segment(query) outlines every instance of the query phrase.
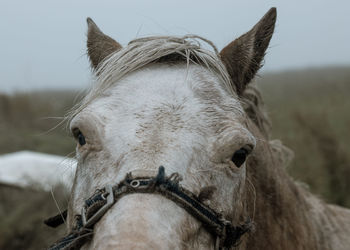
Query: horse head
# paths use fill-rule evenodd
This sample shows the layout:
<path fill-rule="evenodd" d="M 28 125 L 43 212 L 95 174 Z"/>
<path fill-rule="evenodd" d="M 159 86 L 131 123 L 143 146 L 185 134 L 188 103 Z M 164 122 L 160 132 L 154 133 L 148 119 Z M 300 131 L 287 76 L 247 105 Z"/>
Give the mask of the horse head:
<path fill-rule="evenodd" d="M 70 128 L 77 141 L 76 156 L 78 163 L 68 211 L 68 229 L 73 230 L 76 226 L 76 215 L 80 216 L 87 199 L 107 185 L 116 185 L 123 182 L 128 174 L 133 178 L 154 177 L 159 175 L 159 166 L 163 166 L 167 177 L 176 172 L 180 186 L 204 207 L 209 208 L 234 226 L 246 225 L 249 215 L 246 208 L 245 197 L 248 184 L 246 177 L 251 155 L 256 154 L 256 143 L 266 132 L 259 128 L 259 117 L 250 114 L 249 107 L 254 107 L 254 98 L 250 101 L 245 97 L 251 81 L 261 66 L 263 59 L 274 29 L 277 11 L 273 8 L 249 31 L 218 52 L 211 42 L 198 36 L 174 37 L 148 37 L 134 40 L 124 47 L 101 31 L 92 20 L 88 18 L 88 53 L 96 81 L 84 99 L 71 113 Z M 83 249 L 214 249 L 216 239 L 203 223 L 181 206 L 168 197 L 152 192 L 143 193 L 139 192 L 125 195 L 112 204 L 90 230 L 90 239 L 83 245 Z M 209 44 L 214 50 L 202 49 L 200 42 Z"/>

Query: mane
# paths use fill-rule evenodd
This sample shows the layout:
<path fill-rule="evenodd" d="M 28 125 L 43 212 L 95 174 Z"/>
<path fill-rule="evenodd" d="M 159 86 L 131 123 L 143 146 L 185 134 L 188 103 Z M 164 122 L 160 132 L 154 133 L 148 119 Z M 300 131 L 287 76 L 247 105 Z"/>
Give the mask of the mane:
<path fill-rule="evenodd" d="M 172 63 L 182 61 L 188 64 L 192 63 L 200 65 L 206 68 L 218 76 L 221 84 L 226 91 L 234 97 L 238 98 L 235 87 L 225 67 L 220 58 L 220 54 L 214 44 L 210 41 L 199 36 L 193 35 L 187 35 L 183 37 L 163 36 L 156 36 L 136 39 L 131 41 L 127 46 L 105 58 L 98 66 L 95 72 L 96 76 L 95 82 L 90 90 L 80 103 L 79 103 L 68 113 L 67 120 L 71 120 L 76 115 L 80 112 L 92 101 L 99 96 L 105 94 L 107 89 L 114 85 L 119 80 L 128 74 L 152 63 Z M 247 115 L 260 129 L 264 135 L 268 136 L 268 120 L 262 108 L 262 101 L 260 93 L 255 86 L 248 86 L 244 94 L 239 98 Z M 202 41 L 211 47 L 212 51 L 202 48 Z"/>
<path fill-rule="evenodd" d="M 267 140 L 270 136 L 270 131 L 271 125 L 270 121 L 264 107 L 264 104 L 263 99 L 259 90 L 255 82 L 249 83 L 245 90 L 242 94 L 241 100 L 243 108 L 248 116 L 255 124 L 260 130 Z"/>

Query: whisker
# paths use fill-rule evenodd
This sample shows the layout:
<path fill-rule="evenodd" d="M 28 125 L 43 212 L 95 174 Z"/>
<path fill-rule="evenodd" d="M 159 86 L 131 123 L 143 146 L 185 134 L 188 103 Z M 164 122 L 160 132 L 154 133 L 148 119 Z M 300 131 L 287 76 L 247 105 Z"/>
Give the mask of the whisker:
<path fill-rule="evenodd" d="M 65 225 L 66 223 L 66 221 L 63 215 L 62 215 L 63 213 L 59 206 L 57 201 L 53 192 L 53 191 L 52 187 L 50 190 L 52 198 L 53 198 L 55 204 L 57 209 L 58 209 L 60 216 L 61 214 L 62 219 L 64 222 Z"/>

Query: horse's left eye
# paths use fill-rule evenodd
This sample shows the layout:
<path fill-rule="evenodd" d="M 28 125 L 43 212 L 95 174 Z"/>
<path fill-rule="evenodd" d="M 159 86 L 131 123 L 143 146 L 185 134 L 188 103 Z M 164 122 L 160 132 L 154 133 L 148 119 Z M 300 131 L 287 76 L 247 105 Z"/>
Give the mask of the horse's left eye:
<path fill-rule="evenodd" d="M 248 153 L 248 151 L 246 149 L 242 148 L 238 150 L 234 153 L 234 154 L 231 159 L 232 161 L 238 168 L 242 166 L 246 160 Z"/>

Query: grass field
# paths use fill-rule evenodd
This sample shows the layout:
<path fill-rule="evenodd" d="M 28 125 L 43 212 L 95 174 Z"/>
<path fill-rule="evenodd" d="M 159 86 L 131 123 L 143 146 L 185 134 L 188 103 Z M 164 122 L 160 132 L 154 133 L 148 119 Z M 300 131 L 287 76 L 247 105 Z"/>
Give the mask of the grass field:
<path fill-rule="evenodd" d="M 266 105 L 267 110 L 272 122 L 272 137 L 279 139 L 294 151 L 295 157 L 288 168 L 289 173 L 297 180 L 307 183 L 312 191 L 327 201 L 350 207 L 350 154 L 350 68 L 338 67 L 286 72 L 265 75 L 258 80 Z"/>
<path fill-rule="evenodd" d="M 312 191 L 327 201 L 350 207 L 350 105 L 350 67 L 336 67 L 265 74 L 257 80 L 266 104 L 266 108 L 272 122 L 272 139 L 281 139 L 283 143 L 294 151 L 295 157 L 286 170 L 298 181 L 306 183 Z M 62 91 L 56 92 L 44 91 L 26 94 L 18 93 L 10 96 L 6 95 L 0 95 L 0 154 L 22 150 L 31 150 L 62 155 L 74 155 L 74 143 L 63 126 L 52 129 L 59 123 L 60 118 L 73 106 L 77 93 Z M 28 249 L 40 249 L 52 242 L 56 235 L 53 230 L 44 228 L 41 224 L 41 219 L 48 215 L 57 212 L 50 194 L 41 192 L 32 193 L 15 191 L 7 191 L 0 187 L 0 249 L 20 249 L 24 246 L 36 246 Z M 23 204 L 23 200 L 35 202 Z M 16 199 L 10 198 L 16 195 Z"/>

